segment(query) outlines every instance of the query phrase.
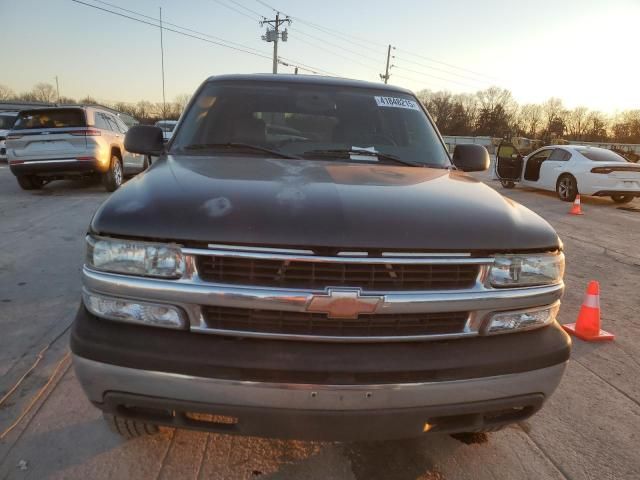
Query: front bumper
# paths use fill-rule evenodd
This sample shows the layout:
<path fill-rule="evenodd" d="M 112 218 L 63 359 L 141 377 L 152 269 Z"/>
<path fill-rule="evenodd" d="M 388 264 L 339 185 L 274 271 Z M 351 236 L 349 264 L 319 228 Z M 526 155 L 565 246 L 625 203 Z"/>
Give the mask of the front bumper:
<path fill-rule="evenodd" d="M 523 419 L 536 412 L 558 385 L 570 353 L 570 340 L 557 324 L 533 331 L 490 337 L 479 337 L 444 341 L 366 344 L 346 344 L 244 339 L 194 334 L 187 331 L 171 331 L 99 320 L 81 307 L 72 331 L 71 344 L 77 376 L 91 401 L 105 411 L 154 423 L 246 435 L 321 440 L 365 440 L 399 438 L 421 435 L 427 430 L 435 432 L 471 431 L 497 427 Z M 226 417 L 223 422 L 194 420 L 192 412 Z"/>
<path fill-rule="evenodd" d="M 563 364 L 523 373 L 454 381 L 397 384 L 357 385 L 330 385 L 267 383 L 223 380 L 127 368 L 98 362 L 75 356 L 74 363 L 76 374 L 92 402 L 108 413 L 164 425 L 237 434 L 315 440 L 377 440 L 414 437 L 429 432 L 454 432 L 492 429 L 527 418 L 538 410 L 559 384 L 565 368 Z"/>

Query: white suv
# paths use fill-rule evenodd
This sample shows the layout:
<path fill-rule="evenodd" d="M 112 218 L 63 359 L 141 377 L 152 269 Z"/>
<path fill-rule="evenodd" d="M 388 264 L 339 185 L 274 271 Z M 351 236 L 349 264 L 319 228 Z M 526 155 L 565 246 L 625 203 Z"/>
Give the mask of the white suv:
<path fill-rule="evenodd" d="M 141 172 L 148 167 L 148 159 L 144 156 L 127 152 L 124 147 L 124 135 L 129 128 L 115 115 L 101 108 L 77 106 L 34 109 L 21 111 L 16 122 L 6 140 L 7 155 L 10 168 L 22 188 L 26 190 L 40 189 L 47 183 L 53 180 L 99 175 L 107 191 L 114 191 L 122 184 L 124 176 Z"/>

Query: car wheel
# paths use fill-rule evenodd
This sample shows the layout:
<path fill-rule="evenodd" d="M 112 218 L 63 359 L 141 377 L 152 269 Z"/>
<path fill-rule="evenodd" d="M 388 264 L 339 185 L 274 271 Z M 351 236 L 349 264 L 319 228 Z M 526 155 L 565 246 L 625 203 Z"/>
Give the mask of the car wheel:
<path fill-rule="evenodd" d="M 507 189 L 512 189 L 515 187 L 515 183 L 514 181 L 506 180 L 500 180 L 502 186 Z"/>
<path fill-rule="evenodd" d="M 20 186 L 24 190 L 34 190 L 41 189 L 45 184 L 44 180 L 38 177 L 32 176 L 17 176 L 17 180 Z"/>
<path fill-rule="evenodd" d="M 102 174 L 102 181 L 103 185 L 108 192 L 112 192 L 119 188 L 122 184 L 123 178 L 123 174 L 122 165 L 119 158 L 115 155 L 112 155 L 110 166 L 108 171 Z"/>
<path fill-rule="evenodd" d="M 556 186 L 556 191 L 558 196 L 562 201 L 569 202 L 573 202 L 578 194 L 578 187 L 576 179 L 572 175 L 566 174 L 559 177 Z"/>
<path fill-rule="evenodd" d="M 127 439 L 131 439 L 143 436 L 153 435 L 159 432 L 159 426 L 125 418 L 110 414 L 103 413 L 103 417 L 111 430 L 116 433 Z"/>
<path fill-rule="evenodd" d="M 611 198 L 615 203 L 622 204 L 628 203 L 632 201 L 634 197 L 635 196 L 629 195 L 625 195 L 619 194 L 617 195 L 612 195 Z"/>

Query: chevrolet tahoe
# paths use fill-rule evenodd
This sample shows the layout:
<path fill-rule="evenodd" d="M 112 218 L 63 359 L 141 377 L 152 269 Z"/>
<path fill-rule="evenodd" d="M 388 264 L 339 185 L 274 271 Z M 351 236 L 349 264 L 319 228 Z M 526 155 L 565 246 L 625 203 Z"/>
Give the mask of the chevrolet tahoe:
<path fill-rule="evenodd" d="M 556 320 L 564 287 L 562 242 L 549 223 L 523 206 L 504 197 L 467 173 L 489 168 L 488 152 L 480 145 L 458 145 L 451 157 L 428 113 L 412 92 L 394 86 L 318 76 L 260 75 L 227 75 L 208 78 L 197 90 L 168 143 L 163 142 L 162 130 L 152 126 L 132 126 L 125 138 L 126 151 L 159 157 L 150 168 L 113 193 L 93 215 L 86 238 L 87 254 L 82 273 L 82 299 L 70 339 L 76 374 L 88 397 L 116 431 L 128 437 L 154 433 L 160 425 L 225 433 L 299 439 L 353 441 L 415 437 L 435 433 L 493 431 L 531 416 L 549 399 L 561 380 L 572 344 Z"/>

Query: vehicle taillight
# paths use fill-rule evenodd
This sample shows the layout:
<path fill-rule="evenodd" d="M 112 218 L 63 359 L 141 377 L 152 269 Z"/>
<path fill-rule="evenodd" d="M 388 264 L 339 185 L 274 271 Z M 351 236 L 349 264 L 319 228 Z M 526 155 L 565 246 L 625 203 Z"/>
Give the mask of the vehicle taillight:
<path fill-rule="evenodd" d="M 101 134 L 100 130 L 94 129 L 85 129 L 81 130 L 76 130 L 68 132 L 68 133 L 72 135 L 93 136 L 100 136 Z"/>
<path fill-rule="evenodd" d="M 596 167 L 591 169 L 591 173 L 603 174 L 607 174 L 612 173 L 613 169 L 610 167 Z"/>

